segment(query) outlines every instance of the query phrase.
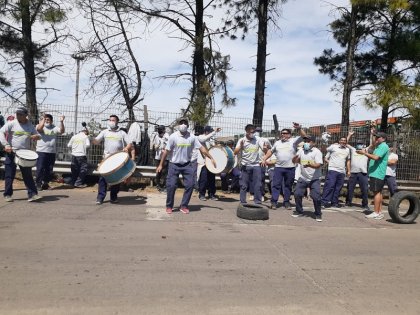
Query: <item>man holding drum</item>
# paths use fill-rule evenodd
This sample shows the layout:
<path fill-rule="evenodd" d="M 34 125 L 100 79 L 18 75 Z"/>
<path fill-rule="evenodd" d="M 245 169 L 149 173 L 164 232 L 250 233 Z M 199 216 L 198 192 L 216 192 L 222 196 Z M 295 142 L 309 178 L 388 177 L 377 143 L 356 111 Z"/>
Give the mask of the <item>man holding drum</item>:
<path fill-rule="evenodd" d="M 205 164 L 205 162 L 201 156 L 198 156 L 198 164 L 203 164 L 199 176 L 199 199 L 206 202 L 206 191 L 208 191 L 208 199 L 213 200 L 219 200 L 215 195 L 216 189 L 215 174 L 209 171 Z M 212 140 L 217 132 L 221 132 L 221 128 L 216 128 L 216 131 L 210 126 L 205 126 L 202 134 L 197 137 L 201 145 L 206 147 L 208 149 L 215 144 Z"/>
<path fill-rule="evenodd" d="M 189 213 L 188 205 L 194 188 L 194 171 L 191 161 L 193 149 L 199 149 L 202 154 L 210 159 L 216 167 L 216 162 L 204 146 L 202 146 L 196 137 L 188 132 L 188 120 L 184 118 L 179 121 L 178 131 L 170 135 L 167 145 L 162 154 L 160 163 L 156 170 L 156 173 L 162 172 L 163 164 L 169 152 L 172 152 L 169 164 L 166 186 L 167 190 L 166 209 L 167 214 L 171 214 L 173 210 L 175 193 L 177 187 L 177 183 L 180 173 L 183 176 L 185 189 L 180 207 L 180 211 L 185 214 Z"/>
<path fill-rule="evenodd" d="M 49 114 L 44 114 L 36 127 L 36 129 L 42 138 L 37 142 L 36 151 L 38 155 L 36 177 L 36 181 L 37 189 L 40 190 L 50 189 L 49 183 L 52 177 L 54 164 L 56 159 L 56 139 L 58 134 L 63 134 L 65 130 L 64 127 L 64 116 L 60 117 L 59 127 L 53 124 L 53 117 Z"/>
<path fill-rule="evenodd" d="M 122 151 L 129 153 L 132 145 L 126 132 L 122 131 L 118 126 L 119 118 L 115 115 L 111 115 L 108 120 L 108 128 L 101 131 L 97 137 L 91 142 L 94 144 L 100 144 L 104 139 L 104 153 L 103 155 L 105 159 L 112 154 Z M 96 204 L 102 204 L 106 196 L 108 186 L 105 178 L 101 176 L 98 182 L 98 191 Z M 110 186 L 110 199 L 111 203 L 118 203 L 118 193 L 120 189 L 120 184 Z"/>
<path fill-rule="evenodd" d="M 8 122 L 0 129 L 0 141 L 5 148 L 6 156 L 5 163 L 5 189 L 3 194 L 5 201 L 9 202 L 13 201 L 13 183 L 15 176 L 17 166 L 15 160 L 16 152 L 20 150 L 30 150 L 30 140 L 39 140 L 40 137 L 35 128 L 28 119 L 28 113 L 27 109 L 23 107 L 19 107 L 16 111 L 16 119 Z M 32 174 L 32 166 L 27 167 L 19 165 L 25 185 L 27 190 L 29 203 L 40 199 Z M 6 141 L 6 134 L 8 135 Z M 35 156 L 37 155 L 33 152 Z"/>

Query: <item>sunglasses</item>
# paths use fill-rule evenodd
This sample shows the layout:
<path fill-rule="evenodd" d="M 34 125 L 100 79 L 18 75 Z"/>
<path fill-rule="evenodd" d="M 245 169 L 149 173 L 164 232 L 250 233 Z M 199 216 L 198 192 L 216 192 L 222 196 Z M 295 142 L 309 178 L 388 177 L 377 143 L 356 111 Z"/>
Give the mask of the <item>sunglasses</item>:
<path fill-rule="evenodd" d="M 282 134 L 287 135 L 290 133 L 286 132 L 282 132 L 281 134 L 284 135 Z"/>

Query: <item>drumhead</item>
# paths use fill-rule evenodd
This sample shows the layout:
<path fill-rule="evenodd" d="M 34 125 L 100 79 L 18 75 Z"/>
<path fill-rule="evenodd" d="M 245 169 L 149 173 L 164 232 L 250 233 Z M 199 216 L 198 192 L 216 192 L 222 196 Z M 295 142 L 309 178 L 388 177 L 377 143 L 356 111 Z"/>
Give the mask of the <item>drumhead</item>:
<path fill-rule="evenodd" d="M 38 158 L 38 154 L 36 152 L 29 150 L 24 149 L 20 149 L 15 152 L 17 157 L 27 160 L 36 160 Z"/>
<path fill-rule="evenodd" d="M 103 174 L 108 173 L 120 167 L 125 164 L 125 163 L 129 157 L 128 153 L 124 152 L 118 152 L 109 156 L 104 160 L 101 163 L 98 168 L 98 172 Z"/>
<path fill-rule="evenodd" d="M 215 174 L 221 173 L 225 168 L 227 164 L 228 160 L 228 158 L 226 152 L 223 147 L 218 147 L 216 146 L 209 149 L 209 152 L 216 162 L 216 169 L 214 166 L 212 162 L 209 158 L 206 157 L 206 166 L 209 171 Z"/>

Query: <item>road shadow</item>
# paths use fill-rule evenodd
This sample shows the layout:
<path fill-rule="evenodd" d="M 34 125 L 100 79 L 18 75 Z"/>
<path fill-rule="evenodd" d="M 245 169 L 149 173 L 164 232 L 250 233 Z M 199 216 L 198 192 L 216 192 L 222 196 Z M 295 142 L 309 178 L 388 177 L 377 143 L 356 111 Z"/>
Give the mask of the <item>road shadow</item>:
<path fill-rule="evenodd" d="M 147 203 L 147 197 L 141 196 L 119 196 L 117 205 L 143 205 Z M 104 203 L 108 203 L 113 204 L 109 201 L 104 201 Z"/>
<path fill-rule="evenodd" d="M 42 198 L 34 202 L 40 203 L 45 202 L 57 201 L 65 198 L 69 198 L 69 195 L 59 194 L 55 194 L 57 195 L 43 195 Z"/>

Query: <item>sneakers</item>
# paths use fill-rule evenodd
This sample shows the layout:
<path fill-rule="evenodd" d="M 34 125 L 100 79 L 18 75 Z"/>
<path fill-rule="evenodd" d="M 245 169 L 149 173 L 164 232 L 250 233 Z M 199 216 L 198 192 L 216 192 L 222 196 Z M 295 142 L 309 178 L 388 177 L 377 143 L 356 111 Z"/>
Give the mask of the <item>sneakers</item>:
<path fill-rule="evenodd" d="M 263 203 L 266 199 L 264 196 L 261 196 L 261 200 Z"/>
<path fill-rule="evenodd" d="M 88 186 L 85 184 L 80 184 L 78 185 L 74 185 L 75 188 L 85 188 Z"/>
<path fill-rule="evenodd" d="M 207 199 L 205 196 L 199 196 L 199 200 L 204 201 L 208 200 Z"/>
<path fill-rule="evenodd" d="M 325 203 L 320 206 L 324 209 L 332 207 L 331 206 L 331 204 L 327 203 Z"/>
<path fill-rule="evenodd" d="M 371 219 L 382 220 L 380 219 L 384 218 L 384 216 L 382 212 L 378 213 L 377 212 L 373 212 L 370 214 L 365 216 L 366 218 Z"/>
<path fill-rule="evenodd" d="M 4 196 L 4 200 L 7 202 L 13 202 L 13 198 L 10 196 Z"/>
<path fill-rule="evenodd" d="M 291 216 L 295 218 L 303 217 L 304 216 L 303 213 L 301 213 L 297 211 L 293 211 L 292 215 Z"/>
<path fill-rule="evenodd" d="M 101 205 L 103 202 L 103 200 L 99 199 L 96 200 L 96 205 Z"/>
<path fill-rule="evenodd" d="M 36 201 L 42 198 L 41 196 L 37 195 L 33 195 L 32 197 L 28 198 L 28 202 L 31 202 Z"/>
<path fill-rule="evenodd" d="M 367 212 L 371 212 L 371 210 L 369 206 L 365 206 L 361 208 L 364 210 L 362 211 Z"/>
<path fill-rule="evenodd" d="M 284 207 L 288 210 L 292 210 L 292 206 L 291 206 L 290 202 L 284 202 Z"/>
<path fill-rule="evenodd" d="M 342 205 L 340 204 L 335 204 L 330 206 L 333 208 L 342 208 Z"/>
<path fill-rule="evenodd" d="M 172 214 L 173 210 L 172 208 L 168 207 L 166 209 L 166 213 L 168 214 Z"/>
<path fill-rule="evenodd" d="M 115 200 L 110 200 L 110 203 L 115 204 L 119 203 L 119 200 L 117 199 L 113 199 Z"/>
<path fill-rule="evenodd" d="M 210 196 L 209 199 L 214 201 L 218 201 L 219 199 L 219 198 L 213 195 L 214 196 Z"/>
<path fill-rule="evenodd" d="M 275 203 L 271 203 L 269 207 L 271 209 L 277 209 L 277 204 Z"/>
<path fill-rule="evenodd" d="M 347 203 L 346 202 L 345 207 L 352 207 L 352 203 Z"/>
<path fill-rule="evenodd" d="M 186 207 L 181 207 L 180 210 L 182 213 L 187 214 L 189 213 L 189 209 Z"/>
<path fill-rule="evenodd" d="M 320 215 L 316 215 L 315 218 L 316 221 L 318 222 L 322 222 L 322 216 Z"/>

